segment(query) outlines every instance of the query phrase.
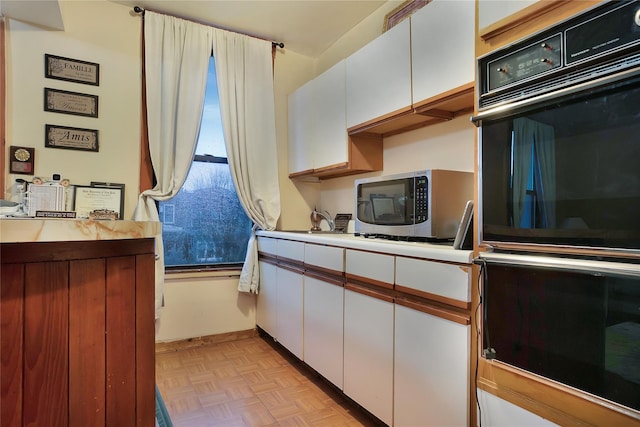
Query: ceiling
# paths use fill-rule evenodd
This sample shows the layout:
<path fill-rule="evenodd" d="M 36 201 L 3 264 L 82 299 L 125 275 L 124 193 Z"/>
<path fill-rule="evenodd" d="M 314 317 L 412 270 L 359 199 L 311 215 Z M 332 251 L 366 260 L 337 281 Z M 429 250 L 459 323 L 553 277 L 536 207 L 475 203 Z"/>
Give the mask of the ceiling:
<path fill-rule="evenodd" d="M 400 5 L 403 0 L 109 0 L 130 7 L 139 6 L 145 9 L 176 16 L 221 28 L 265 39 L 285 43 L 285 49 L 307 56 L 316 58 L 352 28 L 387 2 Z M 63 18 L 58 0 L 0 0 L 0 12 L 5 16 L 55 30 L 64 30 Z"/>
<path fill-rule="evenodd" d="M 310 57 L 317 57 L 348 31 L 384 4 L 387 0 L 110 0 L 133 7 L 137 5 L 145 9 L 181 17 L 225 29 L 283 43 L 286 49 Z M 390 0 L 400 5 L 402 0 Z"/>

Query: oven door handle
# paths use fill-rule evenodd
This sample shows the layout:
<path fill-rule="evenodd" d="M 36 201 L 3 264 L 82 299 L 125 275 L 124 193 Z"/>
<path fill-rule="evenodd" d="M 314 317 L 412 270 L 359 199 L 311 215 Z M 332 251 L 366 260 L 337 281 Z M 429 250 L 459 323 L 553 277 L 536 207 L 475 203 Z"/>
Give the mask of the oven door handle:
<path fill-rule="evenodd" d="M 480 252 L 478 259 L 480 264 L 484 263 L 498 265 L 518 267 L 539 268 L 559 270 L 573 272 L 590 274 L 598 276 L 640 277 L 640 265 L 616 262 L 577 259 L 561 258 L 539 255 L 526 255 L 486 252 Z"/>
<path fill-rule="evenodd" d="M 546 103 L 557 102 L 558 98 L 567 96 L 586 91 L 608 84 L 614 83 L 640 75 L 640 67 L 635 67 L 621 72 L 565 87 L 557 90 L 517 101 L 507 103 L 479 113 L 471 117 L 471 121 L 478 127 L 482 125 L 482 121 L 485 120 L 506 117 L 533 106 L 537 107 Z"/>

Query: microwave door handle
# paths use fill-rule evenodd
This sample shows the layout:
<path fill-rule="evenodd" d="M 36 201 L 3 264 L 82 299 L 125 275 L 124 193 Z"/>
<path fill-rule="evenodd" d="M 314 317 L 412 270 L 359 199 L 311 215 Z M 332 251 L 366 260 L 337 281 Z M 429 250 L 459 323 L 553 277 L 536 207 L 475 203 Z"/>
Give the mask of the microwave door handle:
<path fill-rule="evenodd" d="M 488 264 L 492 264 L 505 266 L 539 268 L 559 270 L 580 273 L 625 277 L 640 277 L 640 265 L 615 262 L 574 259 L 552 257 L 536 255 L 520 255 L 486 252 L 481 252 L 478 259 L 482 260 Z"/>

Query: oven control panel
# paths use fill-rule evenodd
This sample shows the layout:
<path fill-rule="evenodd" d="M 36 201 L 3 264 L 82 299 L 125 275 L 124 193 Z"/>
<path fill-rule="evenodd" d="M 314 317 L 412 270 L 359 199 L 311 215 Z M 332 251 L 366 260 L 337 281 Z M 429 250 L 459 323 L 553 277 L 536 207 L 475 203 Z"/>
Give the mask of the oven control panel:
<path fill-rule="evenodd" d="M 561 67 L 562 53 L 562 37 L 560 33 L 556 35 L 537 41 L 528 45 L 517 51 L 508 54 L 487 63 L 487 67 L 486 74 L 488 78 L 486 91 L 489 91 L 527 79 L 555 69 Z"/>

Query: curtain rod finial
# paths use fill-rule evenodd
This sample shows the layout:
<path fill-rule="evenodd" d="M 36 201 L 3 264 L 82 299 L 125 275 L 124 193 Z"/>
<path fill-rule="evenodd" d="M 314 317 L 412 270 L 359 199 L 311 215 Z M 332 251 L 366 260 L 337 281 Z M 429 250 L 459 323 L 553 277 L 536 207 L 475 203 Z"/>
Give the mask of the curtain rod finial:
<path fill-rule="evenodd" d="M 134 10 L 135 13 L 140 13 L 144 14 L 145 10 L 142 8 L 138 6 L 134 6 L 133 10 Z"/>

